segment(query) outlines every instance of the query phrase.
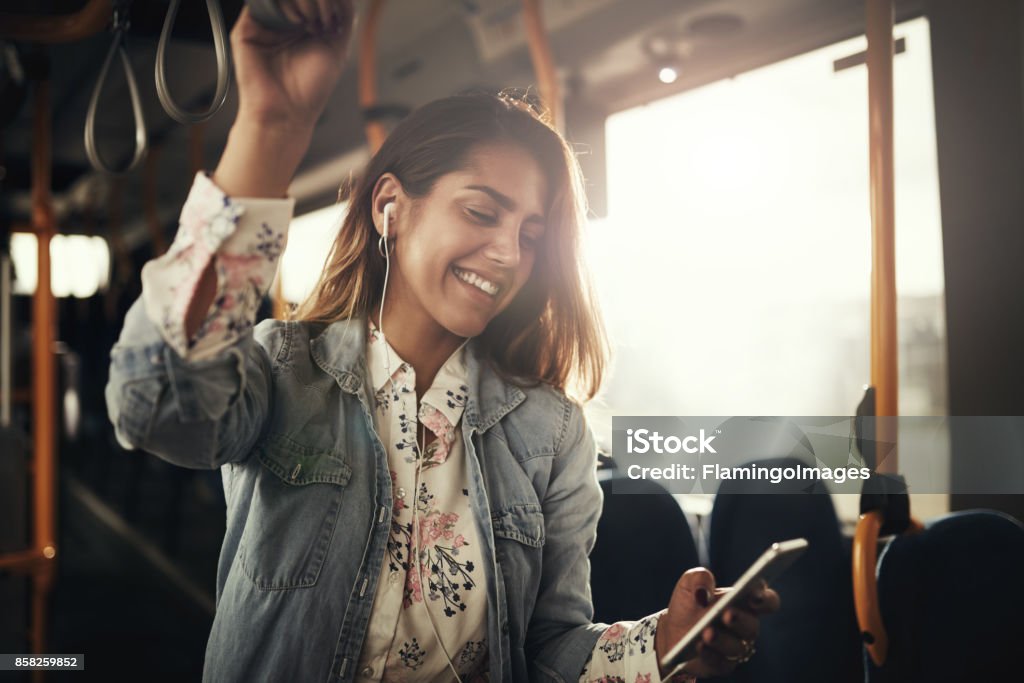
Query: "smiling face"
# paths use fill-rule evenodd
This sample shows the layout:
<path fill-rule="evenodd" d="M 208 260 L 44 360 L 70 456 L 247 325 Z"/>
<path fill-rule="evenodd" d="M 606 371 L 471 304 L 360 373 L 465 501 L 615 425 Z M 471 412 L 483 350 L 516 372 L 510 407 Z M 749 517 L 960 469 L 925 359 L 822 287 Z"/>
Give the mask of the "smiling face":
<path fill-rule="evenodd" d="M 530 277 L 545 231 L 546 181 L 540 166 L 528 152 L 513 143 L 487 143 L 471 148 L 463 168 L 439 177 L 428 195 L 414 199 L 404 194 L 396 179 L 388 173 L 381 177 L 374 195 L 374 214 L 382 228 L 383 206 L 390 201 L 397 202 L 390 230 L 396 238 L 385 306 L 385 323 L 401 326 L 404 334 L 414 333 L 422 340 L 478 336 L 492 319 L 508 307 Z"/>

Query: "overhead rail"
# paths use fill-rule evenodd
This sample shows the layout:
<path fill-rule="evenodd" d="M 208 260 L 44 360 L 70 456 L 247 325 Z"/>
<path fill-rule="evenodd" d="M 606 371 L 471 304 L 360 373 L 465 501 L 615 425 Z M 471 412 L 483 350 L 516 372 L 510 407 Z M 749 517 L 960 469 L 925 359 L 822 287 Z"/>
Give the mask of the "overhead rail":
<path fill-rule="evenodd" d="M 0 35 L 3 39 L 48 44 L 71 42 L 86 38 L 102 30 L 109 22 L 113 9 L 113 0 L 89 0 L 82 8 L 73 13 L 54 16 L 35 16 L 19 13 L 0 13 Z"/>

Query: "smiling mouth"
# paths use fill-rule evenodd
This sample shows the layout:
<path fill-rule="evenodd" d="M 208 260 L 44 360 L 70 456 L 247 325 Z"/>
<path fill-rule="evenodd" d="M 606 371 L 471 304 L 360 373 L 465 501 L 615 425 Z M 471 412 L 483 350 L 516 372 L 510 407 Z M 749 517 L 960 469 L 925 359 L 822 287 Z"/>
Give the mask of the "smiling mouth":
<path fill-rule="evenodd" d="M 468 284 L 477 288 L 492 298 L 496 298 L 501 289 L 499 285 L 488 280 L 472 272 L 453 266 L 452 271 L 457 278 Z"/>

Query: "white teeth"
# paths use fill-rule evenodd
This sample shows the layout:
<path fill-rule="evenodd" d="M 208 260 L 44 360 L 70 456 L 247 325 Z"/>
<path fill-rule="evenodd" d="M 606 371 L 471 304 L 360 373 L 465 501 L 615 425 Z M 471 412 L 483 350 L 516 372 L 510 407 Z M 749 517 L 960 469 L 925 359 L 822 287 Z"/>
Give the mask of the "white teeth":
<path fill-rule="evenodd" d="M 499 286 L 489 281 L 482 278 L 476 274 L 453 267 L 453 271 L 457 277 L 467 283 L 475 286 L 491 296 L 496 296 L 499 290 Z"/>

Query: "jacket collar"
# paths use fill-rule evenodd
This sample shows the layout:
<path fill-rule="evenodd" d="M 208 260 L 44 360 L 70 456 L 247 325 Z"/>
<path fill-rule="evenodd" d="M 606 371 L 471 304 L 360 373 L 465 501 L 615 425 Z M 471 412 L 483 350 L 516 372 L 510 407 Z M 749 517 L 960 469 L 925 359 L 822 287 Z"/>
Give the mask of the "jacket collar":
<path fill-rule="evenodd" d="M 358 394 L 371 387 L 366 364 L 366 334 L 368 327 L 366 316 L 337 321 L 328 325 L 316 324 L 310 328 L 310 347 L 313 359 L 320 368 L 335 379 L 341 389 L 347 393 Z M 484 432 L 527 398 L 522 390 L 499 377 L 482 357 L 475 338 L 471 338 L 465 347 L 466 379 L 470 389 L 463 417 L 469 428 Z M 367 391 L 362 396 L 367 397 L 373 392 Z"/>

